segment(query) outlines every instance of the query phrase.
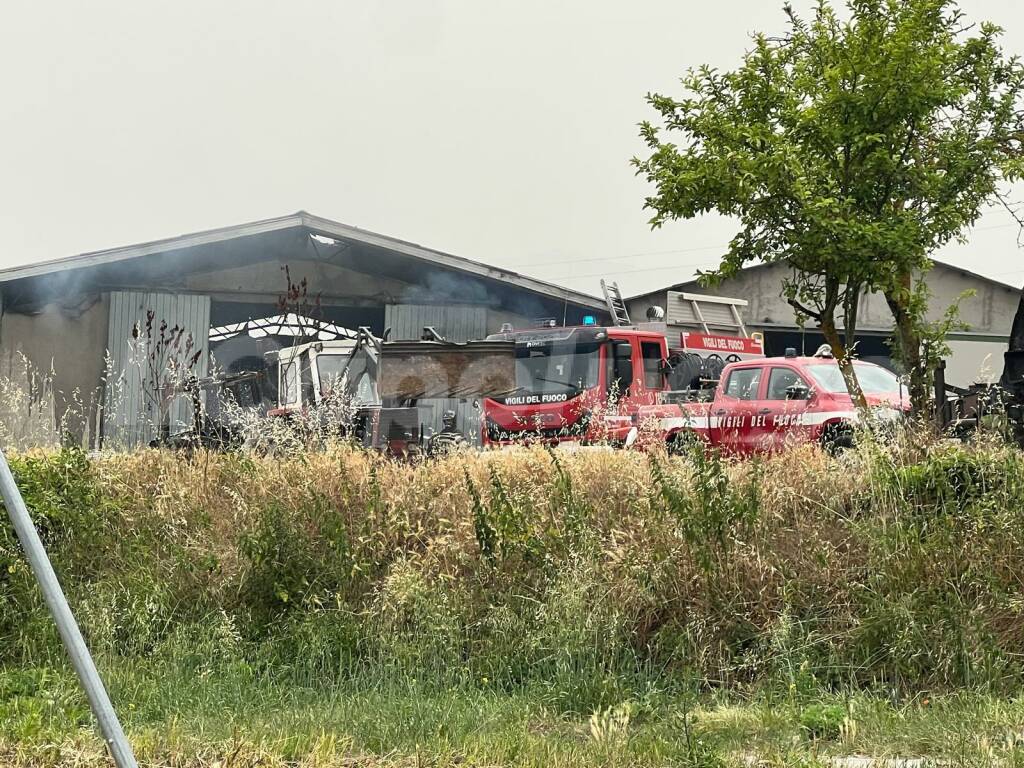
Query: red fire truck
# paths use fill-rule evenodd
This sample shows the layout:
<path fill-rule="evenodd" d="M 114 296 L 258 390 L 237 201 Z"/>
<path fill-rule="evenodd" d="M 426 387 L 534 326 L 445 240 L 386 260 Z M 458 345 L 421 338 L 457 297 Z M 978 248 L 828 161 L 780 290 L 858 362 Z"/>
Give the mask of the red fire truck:
<path fill-rule="evenodd" d="M 696 438 L 738 454 L 775 449 L 787 443 L 815 441 L 839 446 L 850 443 L 851 428 L 859 419 L 834 359 L 822 352 L 813 357 L 798 357 L 790 350 L 785 357 L 765 358 L 761 338 L 747 334 L 740 312 L 746 301 L 696 294 L 668 292 L 666 308 L 651 308 L 648 322 L 633 325 L 616 286 L 603 286 L 613 323 L 605 326 L 547 327 L 518 330 L 508 327 L 489 338 L 516 342 L 516 389 L 504 396 L 488 398 L 483 404 L 482 427 L 484 445 L 504 446 L 530 442 L 553 444 L 632 443 L 638 434 L 677 444 Z M 890 417 L 910 407 L 898 379 L 887 370 L 867 362 L 854 363 L 870 404 L 879 406 Z"/>

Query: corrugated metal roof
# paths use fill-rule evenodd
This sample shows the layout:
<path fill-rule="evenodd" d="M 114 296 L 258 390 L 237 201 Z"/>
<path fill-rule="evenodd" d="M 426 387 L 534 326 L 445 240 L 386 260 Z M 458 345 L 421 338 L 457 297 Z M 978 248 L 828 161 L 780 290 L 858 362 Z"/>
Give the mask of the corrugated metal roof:
<path fill-rule="evenodd" d="M 89 268 L 169 251 L 173 251 L 294 228 L 304 228 L 312 234 L 319 234 L 387 249 L 397 253 L 463 272 L 516 285 L 524 289 L 582 306 L 603 309 L 605 303 L 597 297 L 486 264 L 421 246 L 417 244 L 350 226 L 303 211 L 294 214 L 133 245 L 85 253 L 35 264 L 0 269 L 0 284 L 66 270 Z"/>

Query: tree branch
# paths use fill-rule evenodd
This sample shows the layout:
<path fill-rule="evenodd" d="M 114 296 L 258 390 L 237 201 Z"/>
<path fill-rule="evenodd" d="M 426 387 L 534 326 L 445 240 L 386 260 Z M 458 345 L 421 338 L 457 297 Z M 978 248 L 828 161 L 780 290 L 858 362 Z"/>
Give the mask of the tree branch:
<path fill-rule="evenodd" d="M 1006 199 L 1002 193 L 996 190 L 995 196 L 1004 209 L 1013 217 L 1018 226 L 1017 243 L 1019 247 L 1022 245 L 1022 237 L 1024 237 L 1024 217 L 1014 208 L 1012 203 Z"/>
<path fill-rule="evenodd" d="M 822 313 L 814 311 L 800 303 L 796 298 L 787 298 L 787 303 L 791 305 L 797 312 L 807 316 L 820 323 L 822 318 Z"/>

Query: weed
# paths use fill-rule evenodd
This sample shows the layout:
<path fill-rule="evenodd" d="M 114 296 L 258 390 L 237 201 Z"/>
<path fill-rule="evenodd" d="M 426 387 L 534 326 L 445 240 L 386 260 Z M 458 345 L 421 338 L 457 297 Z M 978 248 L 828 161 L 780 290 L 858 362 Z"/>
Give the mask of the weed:
<path fill-rule="evenodd" d="M 811 740 L 832 739 L 838 738 L 841 732 L 847 716 L 845 708 L 839 705 L 815 703 L 804 708 L 800 711 L 798 719 L 799 725 L 803 733 Z"/>

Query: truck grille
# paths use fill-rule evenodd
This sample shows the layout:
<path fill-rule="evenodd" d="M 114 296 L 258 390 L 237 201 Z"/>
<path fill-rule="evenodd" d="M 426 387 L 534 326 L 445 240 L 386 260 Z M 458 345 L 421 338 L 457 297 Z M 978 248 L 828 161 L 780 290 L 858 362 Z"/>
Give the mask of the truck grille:
<path fill-rule="evenodd" d="M 516 429 L 505 429 L 489 418 L 486 421 L 487 438 L 491 442 L 497 442 L 520 441 L 524 442 L 537 441 L 552 441 L 562 439 L 580 439 L 586 435 L 590 421 L 590 413 L 585 411 L 581 413 L 578 419 L 574 423 L 552 428 L 541 428 L 525 422 Z"/>

